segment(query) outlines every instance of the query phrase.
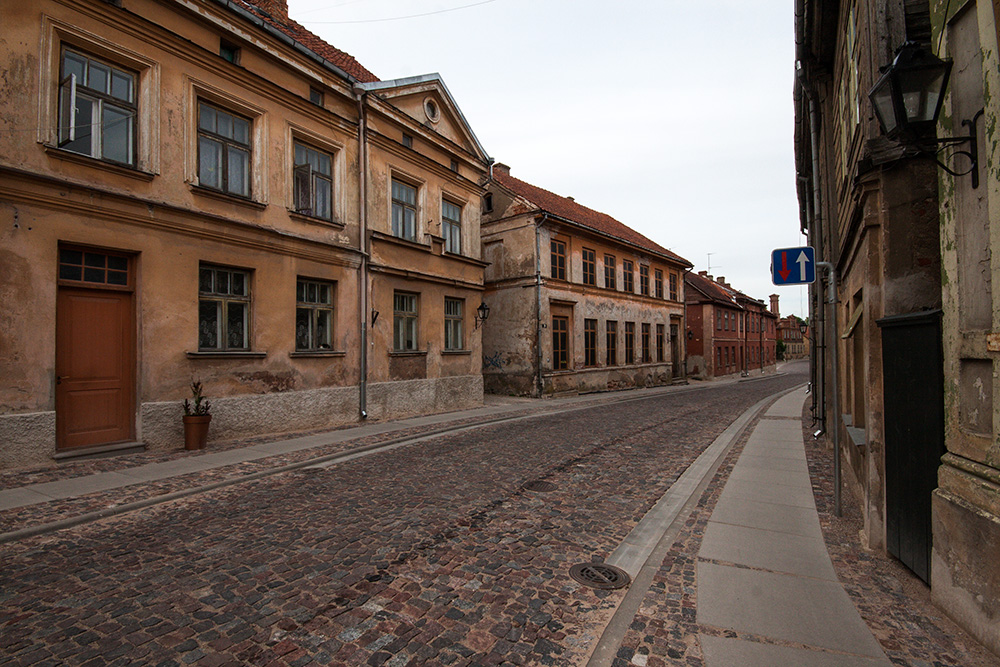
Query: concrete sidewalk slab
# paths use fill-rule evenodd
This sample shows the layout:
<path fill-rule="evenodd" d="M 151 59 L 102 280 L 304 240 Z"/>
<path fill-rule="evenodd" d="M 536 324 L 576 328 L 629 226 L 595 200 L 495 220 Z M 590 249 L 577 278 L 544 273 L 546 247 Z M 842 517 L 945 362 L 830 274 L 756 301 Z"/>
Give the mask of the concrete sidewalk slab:
<path fill-rule="evenodd" d="M 725 499 L 720 498 L 711 516 L 711 521 L 812 537 L 822 538 L 822 532 L 814 508 L 807 508 L 745 500 L 735 496 Z"/>
<path fill-rule="evenodd" d="M 707 526 L 699 554 L 700 558 L 709 559 L 820 579 L 836 581 L 837 577 L 828 556 L 825 544 L 821 536 L 805 536 L 710 521 Z"/>
<path fill-rule="evenodd" d="M 811 489 L 798 488 L 790 486 L 766 486 L 737 479 L 730 479 L 727 483 L 721 495 L 720 500 L 732 498 L 799 507 L 810 509 L 815 512 L 815 502 Z"/>
<path fill-rule="evenodd" d="M 723 638 L 710 635 L 699 634 L 699 642 L 703 651 L 705 666 L 710 667 L 773 667 L 783 665 L 793 665 L 797 667 L 883 667 L 889 664 L 887 660 L 840 653 L 828 652 L 754 642 L 732 638 Z"/>
<path fill-rule="evenodd" d="M 812 491 L 812 485 L 810 479 L 800 469 L 788 470 L 775 469 L 762 466 L 747 466 L 734 469 L 729 479 L 762 485 L 784 486 Z"/>
<path fill-rule="evenodd" d="M 772 417 L 783 417 L 793 419 L 798 419 L 802 416 L 803 403 L 807 395 L 807 389 L 803 387 L 780 397 L 765 413 L 765 416 Z"/>
<path fill-rule="evenodd" d="M 755 634 L 805 645 L 875 658 L 884 658 L 884 653 L 839 583 L 778 573 L 698 562 L 698 579 L 697 623 L 715 627 Z"/>

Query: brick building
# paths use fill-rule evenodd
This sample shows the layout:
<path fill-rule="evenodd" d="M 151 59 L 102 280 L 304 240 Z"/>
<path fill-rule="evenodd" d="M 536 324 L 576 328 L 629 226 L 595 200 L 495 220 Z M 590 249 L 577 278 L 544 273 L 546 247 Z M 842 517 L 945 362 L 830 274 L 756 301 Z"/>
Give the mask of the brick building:
<path fill-rule="evenodd" d="M 776 324 L 777 340 L 784 346 L 784 360 L 793 360 L 806 358 L 809 352 L 808 345 L 808 331 L 804 334 L 800 328 L 802 321 L 792 315 L 778 319 Z"/>
<path fill-rule="evenodd" d="M 488 392 L 528 395 L 594 391 L 669 383 L 683 376 L 684 293 L 682 275 L 692 264 L 607 215 L 512 177 L 507 166 L 496 164 L 488 188 L 488 210 L 482 224 L 483 258 L 490 263 L 486 271 L 486 300 L 492 312 L 483 328 L 484 382 Z"/>
<path fill-rule="evenodd" d="M 688 326 L 688 340 L 687 371 L 690 376 L 705 378 L 721 377 L 773 370 L 775 362 L 775 323 L 777 315 L 766 308 L 764 302 L 752 298 L 729 285 L 723 276 L 716 278 L 702 271 L 685 274 L 685 291 Z"/>

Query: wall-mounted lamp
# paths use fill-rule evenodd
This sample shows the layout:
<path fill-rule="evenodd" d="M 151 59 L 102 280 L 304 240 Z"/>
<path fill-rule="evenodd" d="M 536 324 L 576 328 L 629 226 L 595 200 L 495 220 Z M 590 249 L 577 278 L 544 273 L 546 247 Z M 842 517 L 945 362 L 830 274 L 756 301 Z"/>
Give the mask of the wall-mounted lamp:
<path fill-rule="evenodd" d="M 970 159 L 971 167 L 965 172 L 956 172 L 935 158 L 939 166 L 949 173 L 956 176 L 971 174 L 973 189 L 979 185 L 976 123 L 982 114 L 982 109 L 970 120 L 962 120 L 962 126 L 969 129 L 969 135 L 937 139 L 929 136 L 935 129 L 952 67 L 952 61 L 940 59 L 916 42 L 905 42 L 897 51 L 892 63 L 881 70 L 883 74 L 868 94 L 882 129 L 887 137 L 918 149 L 922 153 L 938 154 L 937 145 L 954 146 L 969 142 L 968 150 L 954 151 L 955 155 L 964 155 Z"/>
<path fill-rule="evenodd" d="M 799 325 L 799 330 L 801 334 L 805 335 L 807 331 L 809 325 L 804 322 L 800 322 Z"/>
<path fill-rule="evenodd" d="M 474 330 L 476 330 L 488 319 L 490 311 L 489 306 L 485 302 L 481 302 L 480 306 L 477 309 L 477 314 L 475 318 L 475 325 Z"/>
<path fill-rule="evenodd" d="M 688 328 L 687 335 L 688 340 L 692 340 L 694 337 L 694 335 L 693 330 L 689 329 Z"/>

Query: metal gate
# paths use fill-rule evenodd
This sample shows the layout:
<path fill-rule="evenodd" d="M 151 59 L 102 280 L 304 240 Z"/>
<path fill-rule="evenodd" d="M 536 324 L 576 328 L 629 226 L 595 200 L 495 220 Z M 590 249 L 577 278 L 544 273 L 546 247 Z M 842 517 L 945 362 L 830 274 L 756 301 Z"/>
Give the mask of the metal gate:
<path fill-rule="evenodd" d="M 881 330 L 883 360 L 887 550 L 924 581 L 929 583 L 932 541 L 931 524 L 931 498 L 937 483 L 937 471 L 944 452 L 943 364 L 941 336 L 941 310 L 885 317 L 876 322 Z"/>

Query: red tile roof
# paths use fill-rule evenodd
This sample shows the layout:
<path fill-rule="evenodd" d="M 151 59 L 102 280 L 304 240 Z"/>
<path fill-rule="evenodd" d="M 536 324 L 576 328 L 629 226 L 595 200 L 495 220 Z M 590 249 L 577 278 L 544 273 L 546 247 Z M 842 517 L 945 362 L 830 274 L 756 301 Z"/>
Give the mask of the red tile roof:
<path fill-rule="evenodd" d="M 606 235 L 668 258 L 685 266 L 693 266 L 690 262 L 608 215 L 586 207 L 568 198 L 563 197 L 510 176 L 505 167 L 498 164 L 493 173 L 493 180 L 517 195 L 529 201 L 543 211 Z"/>
<path fill-rule="evenodd" d="M 298 23 L 284 16 L 269 13 L 253 2 L 246 0 L 234 0 L 234 3 L 243 7 L 270 25 L 336 66 L 359 81 L 367 83 L 379 81 L 379 78 L 369 71 L 353 57 L 331 45 Z"/>
<path fill-rule="evenodd" d="M 709 300 L 722 303 L 734 307 L 739 307 L 734 299 L 732 294 L 721 285 L 713 280 L 695 273 L 687 273 L 685 276 L 685 281 L 704 295 Z M 690 291 L 685 289 L 685 295 L 694 297 L 694 294 Z M 704 300 L 695 298 L 689 300 L 693 302 Z"/>

